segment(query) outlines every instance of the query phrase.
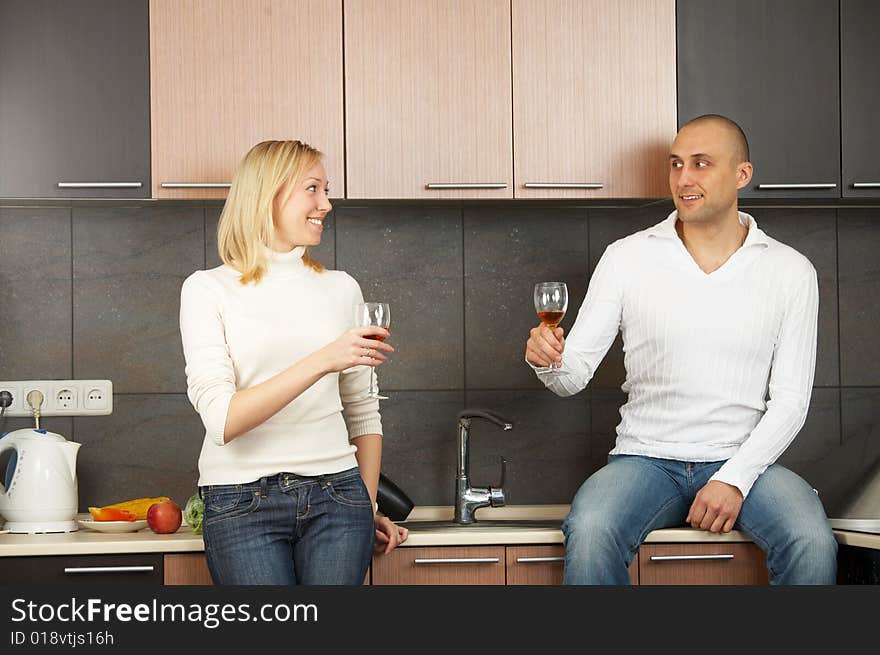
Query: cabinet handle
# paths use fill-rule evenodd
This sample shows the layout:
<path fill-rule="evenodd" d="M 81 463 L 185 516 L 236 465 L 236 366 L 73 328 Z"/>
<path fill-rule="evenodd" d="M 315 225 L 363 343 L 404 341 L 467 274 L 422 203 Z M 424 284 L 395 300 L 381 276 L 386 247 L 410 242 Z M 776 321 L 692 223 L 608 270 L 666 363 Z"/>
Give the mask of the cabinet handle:
<path fill-rule="evenodd" d="M 564 562 L 565 558 L 561 556 L 552 556 L 550 557 L 519 557 L 516 559 L 516 563 L 536 563 L 559 562 Z"/>
<path fill-rule="evenodd" d="M 160 188 L 230 188 L 232 183 L 209 183 L 205 182 L 195 183 L 174 182 L 170 183 L 161 183 Z"/>
<path fill-rule="evenodd" d="M 142 182 L 58 182 L 57 185 L 60 188 L 142 188 Z"/>
<path fill-rule="evenodd" d="M 502 189 L 507 188 L 507 183 L 426 183 L 426 189 Z"/>
<path fill-rule="evenodd" d="M 710 554 L 708 555 L 681 555 L 659 556 L 651 556 L 650 561 L 670 561 L 693 560 L 730 560 L 734 559 L 734 554 Z"/>
<path fill-rule="evenodd" d="M 83 567 L 64 567 L 64 573 L 73 574 L 108 573 L 123 573 L 146 572 L 154 572 L 154 566 L 150 565 L 137 565 L 133 566 L 105 566 Z"/>
<path fill-rule="evenodd" d="M 880 188 L 880 182 L 855 182 L 852 184 L 853 188 Z"/>
<path fill-rule="evenodd" d="M 414 559 L 414 564 L 418 565 L 437 564 L 473 564 L 496 563 L 500 562 L 500 558 L 485 557 L 487 558 L 418 558 Z"/>
<path fill-rule="evenodd" d="M 777 190 L 800 189 L 832 189 L 837 187 L 837 183 L 795 183 L 791 184 L 758 184 L 757 189 Z"/>
<path fill-rule="evenodd" d="M 527 183 L 522 184 L 524 188 L 545 189 L 600 189 L 604 187 L 604 184 L 600 183 Z"/>

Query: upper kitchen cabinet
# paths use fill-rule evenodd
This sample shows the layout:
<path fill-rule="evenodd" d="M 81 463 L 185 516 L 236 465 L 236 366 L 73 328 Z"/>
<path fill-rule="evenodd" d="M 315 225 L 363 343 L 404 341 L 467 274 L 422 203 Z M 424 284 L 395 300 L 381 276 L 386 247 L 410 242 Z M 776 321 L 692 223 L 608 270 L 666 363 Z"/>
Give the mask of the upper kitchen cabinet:
<path fill-rule="evenodd" d="M 841 0 L 841 26 L 842 162 L 843 196 L 848 197 L 880 197 L 880 127 L 877 120 L 880 115 L 880 73 L 878 67 L 877 47 L 880 30 L 880 4 L 875 0 Z"/>
<path fill-rule="evenodd" d="M 780 198 L 800 197 L 819 198 L 840 197 L 839 3 L 825 0 L 678 0 L 677 9 L 679 58 L 678 63 L 679 125 L 701 114 L 724 114 L 739 123 L 749 139 L 754 175 L 750 186 L 739 193 L 743 197 Z"/>
<path fill-rule="evenodd" d="M 148 12 L 147 1 L 87 0 L 66 3 L 55 0 L 0 0 L 0 189 L 0 198 L 149 197 L 150 179 Z"/>
<path fill-rule="evenodd" d="M 510 0 L 421 0 L 345 0 L 346 160 L 348 198 L 512 198 L 512 172 Z"/>
<path fill-rule="evenodd" d="M 512 0 L 512 19 L 515 179 L 516 198 L 655 198 L 668 196 L 667 167 L 668 148 L 676 132 L 675 0 Z"/>
<path fill-rule="evenodd" d="M 238 163 L 252 146 L 266 139 L 299 139 L 323 151 L 332 197 L 342 197 L 344 190 L 343 66 L 342 61 L 342 0 L 150 0 L 150 25 L 152 100 L 152 193 L 155 198 L 224 198 Z"/>

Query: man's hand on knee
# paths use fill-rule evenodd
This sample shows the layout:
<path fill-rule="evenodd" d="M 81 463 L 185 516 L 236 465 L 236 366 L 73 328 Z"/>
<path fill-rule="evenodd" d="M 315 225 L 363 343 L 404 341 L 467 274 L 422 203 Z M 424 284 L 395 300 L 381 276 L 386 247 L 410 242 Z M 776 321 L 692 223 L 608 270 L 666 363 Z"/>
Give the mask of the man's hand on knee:
<path fill-rule="evenodd" d="M 698 492 L 690 508 L 686 520 L 692 527 L 710 531 L 714 533 L 722 532 L 726 533 L 731 531 L 740 512 L 743 502 L 743 495 L 737 487 L 715 480 L 711 480 Z"/>

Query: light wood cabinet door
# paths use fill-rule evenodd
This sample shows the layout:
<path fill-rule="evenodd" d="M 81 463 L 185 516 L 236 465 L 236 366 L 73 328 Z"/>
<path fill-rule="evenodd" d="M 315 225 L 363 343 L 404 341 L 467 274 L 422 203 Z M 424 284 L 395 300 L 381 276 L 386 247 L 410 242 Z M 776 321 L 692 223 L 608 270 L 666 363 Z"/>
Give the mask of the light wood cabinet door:
<path fill-rule="evenodd" d="M 324 152 L 332 198 L 344 196 L 344 166 L 342 15 L 342 0 L 150 0 L 150 24 L 152 160 L 152 193 L 155 198 L 225 198 L 228 189 L 209 185 L 229 185 L 239 160 L 258 142 L 270 139 L 300 139 Z"/>
<path fill-rule="evenodd" d="M 505 585 L 505 546 L 480 546 L 478 547 L 404 547 L 393 550 L 389 555 L 374 555 L 372 566 L 372 585 Z"/>
<path fill-rule="evenodd" d="M 512 0 L 513 89 L 515 197 L 522 198 L 668 198 L 667 150 L 676 132 L 676 51 L 675 0 Z"/>
<path fill-rule="evenodd" d="M 563 546 L 552 545 L 548 546 L 528 545 L 530 546 L 510 546 L 506 547 L 507 585 L 561 585 L 563 580 L 564 558 L 565 551 Z"/>
<path fill-rule="evenodd" d="M 214 585 L 207 564 L 205 555 L 201 553 L 176 553 L 164 555 L 164 585 L 168 586 L 183 585 Z"/>
<path fill-rule="evenodd" d="M 695 544 L 644 544 L 639 550 L 639 577 L 641 585 L 755 585 L 768 584 L 765 554 L 753 543 L 700 543 Z"/>
<path fill-rule="evenodd" d="M 561 585 L 563 581 L 564 562 L 565 548 L 560 545 L 545 546 L 537 545 L 528 546 L 510 546 L 506 547 L 507 575 L 507 585 Z M 632 585 L 639 585 L 638 557 L 635 557 L 629 568 Z"/>
<path fill-rule="evenodd" d="M 347 198 L 512 198 L 510 0 L 345 0 L 345 81 Z M 445 188 L 432 185 L 481 185 L 467 188 Z"/>

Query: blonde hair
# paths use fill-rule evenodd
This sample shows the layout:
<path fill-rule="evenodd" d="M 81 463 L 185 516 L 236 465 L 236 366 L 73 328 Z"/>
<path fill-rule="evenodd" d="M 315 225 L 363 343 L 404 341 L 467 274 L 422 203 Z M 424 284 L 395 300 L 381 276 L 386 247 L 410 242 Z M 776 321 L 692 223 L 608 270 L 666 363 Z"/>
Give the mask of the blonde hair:
<path fill-rule="evenodd" d="M 264 141 L 254 146 L 239 163 L 219 221 L 217 239 L 219 255 L 222 261 L 239 272 L 241 284 L 258 283 L 266 271 L 268 260 L 264 247 L 271 243 L 275 228 L 273 219 L 274 203 L 276 196 L 282 206 L 304 174 L 322 159 L 322 152 L 298 140 L 281 141 Z M 307 246 L 302 258 L 305 264 L 320 272 L 325 268 L 310 257 Z"/>

